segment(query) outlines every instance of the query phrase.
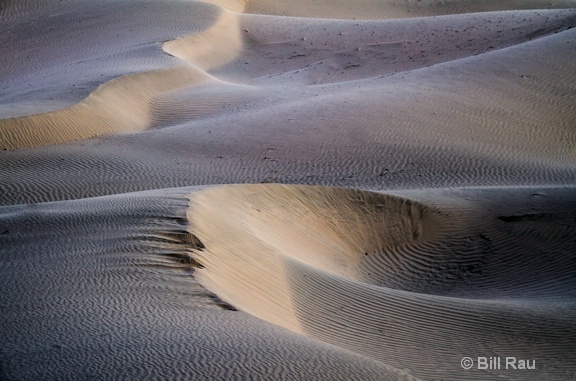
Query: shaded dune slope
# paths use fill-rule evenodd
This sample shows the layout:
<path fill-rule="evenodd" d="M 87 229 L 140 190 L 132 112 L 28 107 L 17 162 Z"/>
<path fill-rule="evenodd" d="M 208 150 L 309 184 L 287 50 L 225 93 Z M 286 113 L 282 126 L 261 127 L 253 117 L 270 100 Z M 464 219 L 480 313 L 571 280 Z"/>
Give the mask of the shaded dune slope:
<path fill-rule="evenodd" d="M 417 25 L 403 25 L 398 22 L 369 24 L 358 24 L 363 31 L 355 31 L 350 39 L 337 31 L 351 26 L 341 22 L 317 22 L 315 27 L 307 28 L 301 40 L 306 41 L 308 33 L 312 38 L 310 43 L 295 43 L 293 33 L 288 40 L 274 41 L 273 35 L 286 35 L 286 26 L 280 28 L 272 21 L 265 22 L 257 35 L 251 35 L 252 23 L 249 16 L 242 17 L 243 3 L 224 1 L 211 6 L 219 10 L 210 27 L 200 33 L 166 42 L 163 46 L 164 51 L 186 62 L 188 65 L 160 71 L 142 73 L 114 80 L 101 86 L 78 104 L 59 111 L 0 120 L 1 149 L 13 149 L 56 144 L 117 132 L 137 131 L 162 124 L 154 114 L 156 108 L 151 105 L 155 98 L 212 79 L 212 73 L 234 61 L 249 65 L 251 74 L 266 75 L 280 79 L 295 71 L 308 84 L 343 81 L 410 70 L 489 51 L 557 32 L 574 26 L 574 13 L 561 13 L 505 15 L 494 14 L 483 17 L 466 16 L 446 30 L 439 30 L 448 20 L 413 20 Z M 22 100 L 13 105 L 16 114 L 32 107 Z M 20 69 L 10 64 L 7 79 Z M 243 80 L 229 70 L 226 79 Z M 145 59 L 152 60 L 159 52 L 151 50 Z M 470 23 L 480 25 L 478 30 L 468 30 Z M 267 35 L 268 42 L 253 44 Z M 390 27 L 396 32 L 382 38 Z M 271 47 L 278 56 L 270 58 Z M 459 13 L 450 7 L 445 13 Z M 85 80 L 83 88 L 94 84 Z M 310 78 L 309 70 L 315 70 L 314 77 Z M 102 58 L 92 53 L 92 60 Z M 483 11 L 495 9 L 488 7 L 478 9 Z M 417 27 L 421 32 L 409 32 Z M 271 72 L 272 67 L 283 72 Z M 243 73 L 240 67 L 232 71 Z M 368 8 L 373 9 L 375 4 L 367 4 Z M 102 64 L 95 67 L 102 72 Z M 95 29 L 99 34 L 103 34 L 102 29 Z M 250 53 L 255 48 L 260 54 Z M 275 33 L 266 32 L 272 27 Z M 11 47 L 16 54 L 18 47 Z M 424 11 L 420 16 L 430 15 Z"/>
<path fill-rule="evenodd" d="M 480 12 L 511 10 L 569 8 L 574 7 L 574 2 L 570 0 L 558 0 L 552 1 L 530 0 L 525 1 L 511 0 L 498 1 L 482 0 L 472 2 L 465 0 L 409 0 L 405 1 L 383 0 L 363 0 L 352 3 L 342 0 L 333 1 L 327 0 L 300 0 L 288 3 L 277 0 L 251 0 L 247 2 L 246 12 L 291 16 L 330 18 L 384 19 L 391 18 L 399 18 Z"/>
<path fill-rule="evenodd" d="M 162 42 L 180 37 L 185 29 L 188 34 L 205 32 L 217 19 L 220 11 L 218 7 L 201 2 L 194 3 L 179 1 L 171 2 L 168 6 L 161 2 L 145 1 L 141 2 L 100 0 L 96 3 L 80 0 L 65 0 L 61 1 L 17 1 L 7 6 L 2 2 L 3 11 L 0 38 L 3 53 L 0 57 L 1 108 L 0 115 L 2 119 L 63 109 L 81 101 L 103 83 L 122 76 L 183 66 L 179 60 L 162 52 Z M 26 12 L 21 8 L 31 7 Z"/>
<path fill-rule="evenodd" d="M 572 10 L 540 12 L 447 16 L 457 24 L 459 17 L 481 25 L 497 24 L 525 43 L 509 46 L 515 40 L 502 37 L 500 49 L 453 60 L 456 51 L 448 49 L 448 61 L 427 67 L 425 54 L 418 58 L 412 71 L 374 76 L 373 66 L 387 74 L 388 65 L 363 64 L 361 57 L 304 49 L 306 43 L 333 43 L 354 53 L 358 38 L 330 39 L 323 30 L 333 34 L 349 21 L 310 20 L 308 33 L 298 27 L 303 19 L 277 21 L 278 28 L 298 31 L 287 45 L 278 49 L 278 55 L 269 55 L 278 41 L 269 16 L 246 15 L 239 25 L 250 26 L 243 51 L 252 52 L 250 65 L 243 65 L 241 56 L 208 72 L 192 65 L 116 80 L 101 87 L 110 95 L 123 95 L 120 102 L 96 91 L 91 102 L 110 108 L 109 119 L 120 122 L 109 128 L 152 125 L 155 129 L 125 136 L 118 135 L 79 143 L 26 151 L 3 152 L 0 164 L 0 188 L 6 196 L 1 203 L 40 202 L 176 186 L 267 181 L 331 185 L 379 189 L 445 186 L 571 184 L 576 180 L 574 169 L 576 137 L 573 127 L 576 99 L 574 71 L 576 35 L 575 29 L 561 31 L 573 23 Z M 366 40 L 359 54 L 379 38 L 368 39 L 372 26 L 382 33 L 384 47 L 393 40 L 418 38 L 412 31 L 394 27 L 396 20 L 364 23 L 357 27 Z M 42 123 L 15 128 L 37 116 L 0 121 L 13 135 L 2 143 L 44 138 Z M 89 120 L 95 109 L 75 107 L 55 113 L 72 117 L 59 122 L 75 131 L 75 108 Z M 209 43 L 201 32 L 195 45 L 188 36 L 174 45 L 185 60 L 189 47 Z M 436 20 L 415 19 L 408 22 L 435 33 Z M 318 75 L 320 56 L 334 63 L 333 68 Z M 490 47 L 480 36 L 477 46 L 473 41 L 468 54 Z M 67 139 L 68 133 L 57 127 L 51 132 L 58 138 Z M 156 78 L 161 86 L 178 88 L 155 94 Z M 169 73 L 184 75 L 195 85 L 189 86 Z M 342 70 L 350 59 L 358 59 L 360 66 Z M 129 89 L 142 85 L 146 92 L 135 96 Z M 292 50 L 311 57 L 285 58 Z M 392 57 L 389 66 L 400 71 L 404 63 L 396 65 Z M 83 134 L 93 126 L 88 122 L 79 131 Z M 542 38 L 528 41 L 535 32 Z M 272 67 L 282 68 L 282 73 L 273 73 Z M 467 41 L 469 36 L 449 41 Z M 484 32 L 495 38 L 489 27 Z M 329 83 L 305 85 L 316 81 Z M 527 20 L 535 21 L 534 29 Z"/>
<path fill-rule="evenodd" d="M 0 207 L 0 277 L 2 286 L 0 324 L 0 379 L 5 380 L 84 380 L 94 378 L 101 380 L 137 379 L 202 380 L 229 380 L 233 378 L 257 380 L 301 380 L 314 379 L 337 380 L 417 380 L 402 371 L 335 346 L 294 334 L 231 308 L 200 285 L 190 274 L 196 264 L 190 261 L 189 251 L 198 249 L 198 241 L 186 231 L 187 194 L 195 189 L 186 188 L 119 195 L 66 202 Z"/>
<path fill-rule="evenodd" d="M 293 84 L 309 85 L 347 81 L 357 79 L 376 77 L 408 71 L 520 44 L 536 38 L 557 33 L 576 26 L 576 14 L 574 10 L 525 11 L 503 12 L 413 18 L 405 20 L 344 20 L 297 18 L 244 14 L 235 16 L 238 29 L 231 30 L 228 36 L 240 33 L 241 43 L 232 45 L 241 47 L 232 63 L 210 70 L 214 75 L 234 81 L 273 85 L 282 82 Z M 193 51 L 197 43 L 192 37 L 174 42 Z M 173 53 L 193 65 L 197 62 L 195 57 L 190 58 Z M 167 42 L 165 49 L 172 44 Z M 219 54 L 213 54 L 214 60 Z"/>
<path fill-rule="evenodd" d="M 15 1 L 0 1 L 0 150 L 0 177 L 0 379 L 80 379 L 477 380 L 576 380 L 576 136 L 576 2 L 567 0 L 363 0 L 354 2 L 341 0 L 197 0 Z M 536 361 L 537 370 L 527 373 L 460 368 L 462 356 L 512 356 Z"/>
<path fill-rule="evenodd" d="M 275 185 L 227 186 L 192 194 L 189 213 L 190 230 L 206 247 L 193 253 L 193 258 L 204 266 L 195 276 L 202 284 L 239 309 L 290 329 L 348 349 L 399 368 L 409 368 L 414 376 L 426 379 L 477 379 L 479 372 L 467 373 L 455 367 L 463 353 L 472 356 L 502 356 L 510 352 L 522 358 L 537 357 L 542 364 L 538 378 L 563 380 L 576 363 L 569 349 L 576 338 L 574 328 L 576 288 L 575 235 L 576 221 L 568 211 L 575 206 L 574 189 L 515 190 L 514 198 L 505 189 L 413 192 L 410 198 L 337 188 Z M 482 375 L 485 379 L 496 379 L 501 371 L 487 372 Z M 485 201 L 466 201 L 475 198 Z"/>

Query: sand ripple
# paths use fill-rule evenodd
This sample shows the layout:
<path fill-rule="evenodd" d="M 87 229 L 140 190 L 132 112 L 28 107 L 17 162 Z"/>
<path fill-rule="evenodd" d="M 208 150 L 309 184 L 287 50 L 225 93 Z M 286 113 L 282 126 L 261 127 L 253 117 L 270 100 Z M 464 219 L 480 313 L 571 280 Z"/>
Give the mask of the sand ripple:
<path fill-rule="evenodd" d="M 576 6 L 574 0 L 291 0 L 162 0 L 0 0 L 0 328 L 0 380 L 122 379 L 193 380 L 576 380 L 576 106 Z M 524 373 L 503 369 L 461 369 L 461 357 L 513 357 L 535 361 L 537 368 Z"/>
<path fill-rule="evenodd" d="M 198 33 L 167 41 L 162 46 L 163 51 L 185 62 L 185 66 L 164 62 L 159 51 L 151 50 L 146 52 L 149 57 L 139 57 L 138 61 L 160 62 L 172 68 L 151 70 L 117 78 L 100 85 L 87 97 L 71 107 L 44 113 L 0 119 L 0 148 L 6 150 L 52 145 L 114 133 L 139 131 L 163 124 L 162 111 L 157 109 L 159 97 L 211 81 L 218 82 L 218 78 L 246 83 L 258 76 L 262 85 L 273 81 L 277 84 L 288 82 L 313 85 L 385 76 L 473 56 L 563 31 L 576 25 L 576 17 L 573 12 L 561 11 L 506 13 L 486 13 L 481 17 L 472 14 L 454 18 L 413 18 L 405 22 L 398 20 L 354 23 L 331 20 L 310 21 L 304 30 L 290 18 L 277 18 L 285 13 L 272 2 L 250 2 L 247 7 L 240 1 L 216 1 L 208 7 L 215 14 L 212 25 Z M 490 1 L 480 4 L 478 8 L 463 7 L 460 1 L 451 2 L 447 7 L 439 7 L 431 2 L 397 5 L 384 1 L 366 1 L 354 9 L 321 1 L 314 4 L 290 4 L 291 9 L 307 9 L 312 17 L 355 18 L 391 18 L 439 15 L 468 12 L 482 12 L 510 9 L 511 4 L 505 3 L 498 5 Z M 12 61 L 6 61 L 7 68 L 4 80 L 11 86 L 15 76 L 24 79 L 33 66 L 22 69 Z M 355 12 L 362 9 L 373 10 L 375 6 L 397 8 L 403 11 L 380 14 Z M 15 101 L 12 113 L 19 114 L 30 108 L 26 101 Z M 260 13 L 262 4 L 271 17 L 256 17 L 238 12 Z M 533 9 L 543 5 L 536 1 L 516 9 Z M 566 8 L 566 3 L 547 4 L 545 8 Z M 328 9 L 345 12 L 341 16 L 323 12 Z M 92 62 L 93 68 L 100 71 L 105 64 Z M 7 43 L 9 49 L 16 55 L 18 46 Z M 133 61 L 131 66 L 152 66 Z M 51 54 L 51 66 L 59 63 Z M 10 11 L 18 15 L 18 8 L 9 7 Z M 99 46 L 91 46 L 89 50 L 102 50 Z M 4 18 L 13 22 L 8 11 Z M 315 14 L 315 5 L 319 6 L 320 14 Z M 99 57 L 80 61 L 97 61 Z M 19 30 L 17 21 L 12 29 Z M 99 27 L 93 32 L 104 33 Z M 114 49 L 106 54 L 118 54 Z M 414 6 L 422 11 L 412 12 Z M 47 107 L 36 104 L 36 108 Z"/>
<path fill-rule="evenodd" d="M 191 194 L 190 230 L 206 247 L 192 255 L 203 267 L 196 276 L 202 284 L 239 309 L 294 331 L 337 345 L 398 368 L 408 367 L 419 378 L 477 379 L 478 374 L 465 373 L 453 366 L 462 352 L 474 356 L 504 356 L 509 352 L 524 357 L 537 356 L 546 362 L 545 379 L 562 379 L 552 368 L 572 366 L 576 363 L 569 350 L 576 337 L 573 328 L 576 269 L 574 259 L 576 219 L 565 209 L 574 202 L 574 191 L 560 190 L 545 194 L 518 191 L 527 198 L 546 197 L 537 209 L 524 214 L 522 202 L 512 200 L 501 190 L 469 190 L 466 198 L 454 192 L 416 192 L 412 195 L 422 200 L 348 189 L 277 185 L 228 186 Z M 479 205 L 465 199 L 472 195 L 488 196 L 491 192 L 492 200 Z M 480 373 L 490 379 L 502 371 Z"/>

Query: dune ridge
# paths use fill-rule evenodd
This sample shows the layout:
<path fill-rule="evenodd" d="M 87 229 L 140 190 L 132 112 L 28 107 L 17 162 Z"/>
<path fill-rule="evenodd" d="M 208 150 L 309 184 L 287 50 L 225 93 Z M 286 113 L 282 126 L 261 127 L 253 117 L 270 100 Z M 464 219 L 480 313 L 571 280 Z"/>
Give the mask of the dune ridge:
<path fill-rule="evenodd" d="M 201 69 L 187 65 L 176 68 L 125 76 L 103 84 L 81 102 L 69 108 L 42 114 L 0 120 L 1 149 L 7 150 L 56 144 L 98 136 L 113 132 L 121 132 L 136 131 L 148 128 L 152 125 L 151 104 L 154 98 L 164 94 L 210 81 L 212 77 Z M 200 34 L 209 41 L 213 38 L 222 38 L 222 35 L 214 36 L 210 29 Z M 221 25 L 215 24 L 217 34 Z M 172 45 L 168 45 L 170 51 Z"/>
<path fill-rule="evenodd" d="M 246 5 L 242 1 L 211 2 L 220 8 L 220 13 L 213 26 L 200 33 L 165 42 L 162 47 L 164 51 L 184 61 L 189 65 L 165 70 L 131 75 L 115 79 L 102 85 L 81 102 L 69 108 L 41 114 L 4 119 L 0 120 L 0 149 L 10 150 L 56 144 L 118 132 L 140 131 L 156 125 L 151 104 L 155 98 L 214 79 L 210 74 L 243 56 L 246 42 L 258 37 L 242 35 L 249 30 L 242 26 L 241 13 Z M 339 77 L 343 80 L 408 71 L 418 67 L 429 66 L 442 62 L 482 53 L 573 27 L 576 21 L 573 14 L 569 13 L 559 19 L 557 14 L 553 25 L 548 25 L 550 17 L 535 15 L 540 21 L 525 18 L 520 21 L 520 16 L 509 15 L 511 19 L 506 22 L 513 30 L 503 34 L 503 28 L 495 29 L 499 37 L 508 35 L 508 40 L 504 39 L 500 42 L 492 36 L 495 31 L 490 29 L 483 32 L 485 42 L 475 47 L 475 36 L 454 44 L 456 49 L 440 52 L 436 53 L 425 45 L 438 46 L 438 41 L 428 39 L 426 43 L 416 40 L 415 46 L 409 46 L 418 35 L 404 34 L 394 38 L 400 42 L 383 43 L 377 38 L 372 44 L 355 42 L 357 53 L 362 49 L 369 58 L 359 58 L 360 55 L 348 52 L 346 47 L 333 58 L 325 62 L 320 60 L 325 52 L 336 48 L 325 43 L 325 47 L 316 53 L 293 51 L 302 48 L 290 42 L 281 50 L 291 49 L 291 56 L 286 58 L 311 56 L 304 65 L 304 70 L 291 70 L 290 78 L 306 76 L 311 64 L 315 62 L 314 71 L 320 64 L 323 74 L 315 73 L 314 80 L 304 80 L 310 84 L 332 82 L 328 77 L 336 71 L 359 67 L 369 68 L 370 72 L 353 70 L 352 78 Z M 390 54 L 389 49 L 398 50 L 392 54 L 408 57 L 410 62 L 397 60 L 394 65 L 375 64 L 382 56 L 382 46 L 386 55 Z M 265 65 L 252 61 L 252 71 L 262 76 L 271 67 L 278 69 L 278 59 Z M 430 26 L 420 26 L 419 30 L 424 31 L 429 28 L 437 31 L 442 21 L 433 21 Z M 526 23 L 534 28 L 534 32 L 524 31 L 518 21 Z M 453 36 L 458 35 L 460 31 L 456 28 L 450 30 Z M 303 62 L 298 58 L 296 67 L 302 69 Z M 511 32 L 519 29 L 523 32 L 519 36 Z M 495 10 L 490 8 L 479 8 L 483 12 Z M 465 19 L 460 21 L 466 26 L 471 21 Z M 443 33 L 436 33 L 437 38 L 444 39 Z M 420 39 L 424 39 L 426 34 L 420 33 Z M 429 55 L 441 60 L 428 59 Z M 418 16 L 431 16 L 424 12 Z M 225 49 L 219 48 L 220 44 L 225 44 Z M 272 43 L 277 51 L 278 43 Z M 279 12 L 270 10 L 273 15 Z"/>
<path fill-rule="evenodd" d="M 294 316 L 290 316 L 291 307 L 284 290 L 289 286 L 279 283 L 282 278 L 282 256 L 286 254 L 330 273 L 355 279 L 362 277 L 357 268 L 367 252 L 381 252 L 387 247 L 401 243 L 425 239 L 433 222 L 423 216 L 425 211 L 417 205 L 402 200 L 378 198 L 373 203 L 363 201 L 360 192 L 351 191 L 321 190 L 273 185 L 255 187 L 247 186 L 235 189 L 235 203 L 241 208 L 237 211 L 224 207 L 224 201 L 230 194 L 225 187 L 194 195 L 194 206 L 189 214 L 193 221 L 201 221 L 199 227 L 193 222 L 192 232 L 209 248 L 221 245 L 234 255 L 221 258 L 218 253 L 212 254 L 211 249 L 197 253 L 194 258 L 204 266 L 218 268 L 215 272 L 207 273 L 208 279 L 200 272 L 199 277 L 209 289 L 214 289 L 223 298 L 242 302 L 242 308 L 259 316 L 265 313 L 265 319 L 300 332 Z M 322 218 L 327 225 L 324 230 L 330 232 L 330 237 L 322 237 L 323 241 L 310 237 L 302 230 L 291 228 L 292 220 L 285 221 L 290 225 L 269 226 L 272 230 L 266 228 L 270 217 L 282 214 L 292 208 L 305 229 L 309 228 L 304 221 Z M 378 224 L 365 208 L 373 208 L 391 212 L 394 218 L 384 219 Z M 262 291 L 272 293 L 267 297 L 280 307 L 261 309 L 260 295 Z M 234 226 L 234 220 L 254 231 L 256 240 L 245 242 L 245 233 Z M 238 267 L 247 268 L 255 273 L 245 278 L 243 290 L 238 283 Z M 347 195 L 351 201 L 334 209 L 340 200 L 346 200 Z M 213 237 L 214 231 L 221 231 L 225 236 Z M 216 205 L 221 205 L 222 215 L 218 213 Z M 249 279 L 258 279 L 257 285 L 251 283 Z M 232 224 L 222 225 L 224 220 L 229 220 Z M 362 218 L 370 219 L 359 226 Z M 326 197 L 325 201 L 319 197 L 322 192 Z M 356 221 L 346 221 L 351 215 Z M 210 237 L 210 241 L 204 241 L 204 236 Z M 208 232 L 204 226 L 213 227 Z M 353 226 L 355 232 L 353 236 L 350 231 Z M 278 253 L 279 246 L 283 248 L 282 253 Z M 373 243 L 374 237 L 382 238 Z"/>
<path fill-rule="evenodd" d="M 206 0 L 10 0 L 0 2 L 0 309 L 0 380 L 164 379 L 169 380 L 551 380 L 576 380 L 576 167 L 576 0 L 362 0 L 350 3 L 340 0 Z M 526 372 L 501 369 L 462 369 L 462 357 L 512 357 L 534 360 L 537 368 Z"/>
<path fill-rule="evenodd" d="M 150 104 L 153 98 L 165 93 L 199 84 L 211 80 L 209 75 L 186 67 L 161 72 L 140 74 L 116 79 L 101 86 L 87 98 L 78 104 L 67 109 L 48 113 L 16 118 L 0 121 L 1 127 L 2 149 L 11 150 L 22 148 L 56 144 L 103 135 L 109 133 L 118 133 L 142 130 L 151 126 Z"/>
<path fill-rule="evenodd" d="M 184 380 L 195 379 L 228 380 L 232 377 L 287 380 L 306 379 L 347 380 L 354 379 L 419 381 L 407 373 L 335 346 L 306 338 L 278 328 L 246 314 L 236 311 L 205 289 L 190 275 L 197 264 L 190 261 L 189 251 L 202 249 L 199 243 L 186 229 L 187 194 L 203 188 L 178 188 L 61 202 L 0 207 L 0 275 L 3 291 L 0 296 L 2 349 L 0 353 L 0 374 L 3 379 L 84 379 L 95 378 L 107 380 L 143 378 Z M 221 354 L 220 360 L 214 357 L 215 351 Z"/>
<path fill-rule="evenodd" d="M 521 215 L 522 202 L 514 201 L 501 190 L 438 191 L 431 194 L 413 192 L 421 201 L 396 196 L 346 189 L 273 184 L 225 186 L 190 194 L 189 229 L 206 247 L 191 254 L 202 266 L 196 276 L 200 283 L 237 308 L 285 328 L 337 345 L 398 368 L 408 367 L 414 376 L 423 379 L 477 379 L 478 373 L 468 374 L 453 367 L 459 353 L 469 353 L 472 347 L 482 348 L 477 355 L 500 356 L 510 351 L 526 357 L 538 355 L 546 364 L 539 375 L 549 379 L 563 379 L 564 374 L 554 372 L 556 362 L 575 364 L 576 358 L 565 355 L 574 339 L 571 320 L 576 313 L 572 303 L 576 290 L 569 286 L 576 277 L 573 249 L 576 242 L 569 232 L 576 222 L 564 208 L 574 203 L 574 189 L 547 190 L 548 200 L 524 219 L 494 215 L 490 210 L 514 210 Z M 470 203 L 465 195 L 485 195 L 489 192 L 495 196 L 491 202 Z M 545 241 L 526 238 L 535 230 L 548 237 Z M 530 326 L 529 346 L 518 336 Z M 482 372 L 486 380 L 498 377 L 499 370 Z M 546 305 L 562 310 L 562 315 L 549 315 Z M 525 197 L 535 193 L 531 190 L 516 190 Z M 536 255 L 541 250 L 547 252 L 546 259 Z M 523 230 L 509 231 L 509 224 Z M 526 242 L 518 244 L 518 237 L 524 237 Z M 547 319 L 547 325 L 538 325 L 542 319 Z M 534 254 L 525 256 L 527 248 Z"/>
<path fill-rule="evenodd" d="M 232 10 L 241 11 L 242 7 L 235 0 L 226 2 L 214 2 L 219 8 L 220 14 L 216 22 L 209 28 L 201 33 L 165 42 L 161 47 L 164 51 L 189 63 L 184 66 L 129 75 L 114 79 L 101 85 L 86 98 L 75 105 L 65 109 L 41 114 L 4 119 L 0 119 L 0 149 L 9 150 L 57 144 L 113 133 L 131 132 L 145 129 L 155 125 L 152 104 L 155 98 L 183 89 L 191 89 L 193 86 L 215 80 L 207 71 L 226 63 L 235 57 L 242 46 L 236 15 L 219 6 L 223 5 Z M 214 48 L 225 41 L 227 49 Z"/>
<path fill-rule="evenodd" d="M 443 187 L 517 185 L 570 185 L 574 180 L 574 100 L 572 63 L 576 61 L 573 49 L 566 49 L 574 40 L 574 28 L 549 36 L 484 54 L 393 75 L 317 86 L 274 86 L 232 85 L 221 80 L 193 90 L 185 89 L 156 98 L 152 103 L 154 127 L 170 126 L 137 134 L 87 141 L 79 145 L 65 145 L 37 150 L 32 153 L 5 152 L 0 163 L 0 188 L 6 196 L 1 202 L 5 204 L 50 201 L 177 186 L 271 181 L 380 189 Z"/>

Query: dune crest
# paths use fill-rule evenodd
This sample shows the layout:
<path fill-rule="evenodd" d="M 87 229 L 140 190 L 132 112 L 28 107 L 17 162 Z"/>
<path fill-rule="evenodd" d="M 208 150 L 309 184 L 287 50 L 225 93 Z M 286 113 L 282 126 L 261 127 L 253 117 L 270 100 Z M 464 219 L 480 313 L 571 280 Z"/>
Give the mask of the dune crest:
<path fill-rule="evenodd" d="M 0 380 L 215 380 L 294 381 L 503 380 L 564 381 L 576 378 L 576 0 L 95 0 L 0 0 L 0 150 L 0 184 Z M 511 357 L 536 363 L 529 371 L 479 367 L 481 359 Z"/>
<path fill-rule="evenodd" d="M 402 247 L 418 246 L 436 237 L 448 223 L 445 216 L 418 203 L 399 197 L 347 189 L 268 184 L 227 186 L 192 194 L 188 217 L 191 222 L 190 230 L 207 248 L 194 253 L 194 260 L 202 264 L 208 270 L 199 270 L 197 278 L 218 295 L 243 310 L 297 332 L 301 332 L 291 301 L 290 289 L 284 267 L 287 260 L 294 260 L 336 276 L 367 283 L 377 282 L 377 274 L 373 274 L 363 265 L 374 257 L 386 256 L 389 251 Z"/>
<path fill-rule="evenodd" d="M 397 247 L 420 244 L 435 237 L 446 223 L 440 214 L 417 202 L 393 196 L 347 189 L 319 187 L 295 186 L 268 184 L 223 187 L 193 195 L 191 216 L 194 221 L 199 221 L 200 225 L 192 229 L 199 234 L 207 220 L 211 220 L 214 227 L 222 226 L 233 212 L 238 218 L 228 222 L 231 229 L 240 229 L 244 226 L 249 226 L 249 235 L 242 234 L 238 239 L 254 240 L 254 243 L 235 242 L 235 248 L 258 243 L 270 249 L 272 256 L 289 257 L 293 258 L 332 274 L 362 281 L 364 276 L 359 270 L 360 264 L 369 256 L 375 256 Z M 225 202 L 233 194 L 232 203 Z M 216 210 L 224 210 L 218 218 Z M 242 250 L 249 255 L 249 250 Z M 201 214 L 198 209 L 206 211 Z"/>
<path fill-rule="evenodd" d="M 154 125 L 153 104 L 155 99 L 168 93 L 203 85 L 216 80 L 206 71 L 232 60 L 238 53 L 242 47 L 236 16 L 232 13 L 223 9 L 220 17 L 213 26 L 198 34 L 164 43 L 163 50 L 188 63 L 187 65 L 174 68 L 130 75 L 114 79 L 100 86 L 86 98 L 77 104 L 65 109 L 46 113 L 0 120 L 0 149 L 11 150 L 57 144 L 113 133 L 141 131 Z M 240 10 L 235 5 L 229 8 Z M 235 2 L 225 2 L 229 5 Z"/>
<path fill-rule="evenodd" d="M 379 0 L 367 0 L 353 6 L 319 1 L 290 3 L 290 12 L 283 11 L 284 3 L 265 1 L 215 0 L 207 2 L 218 8 L 220 13 L 214 24 L 204 31 L 163 43 L 163 50 L 188 64 L 184 66 L 124 76 L 103 84 L 78 104 L 62 110 L 0 120 L 0 149 L 11 150 L 57 144 L 118 132 L 131 132 L 143 130 L 156 125 L 152 104 L 156 98 L 214 80 L 213 73 L 242 82 L 248 82 L 256 75 L 286 82 L 290 78 L 289 82 L 311 84 L 328 83 L 407 71 L 520 43 L 544 35 L 552 34 L 573 26 L 575 20 L 568 14 L 551 21 L 551 17 L 536 15 L 537 20 L 533 32 L 529 29 L 533 19 L 515 20 L 512 14 L 502 26 L 482 31 L 483 42 L 476 42 L 477 32 L 464 36 L 465 27 L 450 29 L 452 36 L 442 36 L 434 20 L 427 26 L 417 25 L 420 35 L 409 33 L 400 28 L 400 34 L 387 41 L 372 34 L 355 41 L 344 38 L 326 38 L 318 27 L 330 34 L 343 36 L 339 30 L 344 24 L 335 23 L 330 26 L 331 31 L 321 24 L 309 29 L 316 43 L 325 48 L 307 47 L 306 34 L 297 45 L 294 41 L 275 42 L 266 40 L 275 30 L 266 32 L 266 22 L 260 36 L 249 29 L 260 27 L 249 18 L 241 19 L 241 13 L 262 13 L 270 15 L 298 16 L 299 9 L 309 17 L 359 18 L 363 19 L 417 17 L 515 9 L 544 9 L 569 8 L 569 3 L 564 1 L 550 2 L 532 1 L 519 7 L 515 2 L 507 2 L 497 5 L 490 1 L 464 6 L 460 0 L 444 3 L 440 6 L 430 1 L 418 1 L 401 4 Z M 237 71 L 240 57 L 244 65 L 251 64 L 244 76 L 230 75 L 229 65 Z M 255 49 L 264 52 L 264 60 L 249 50 Z M 377 28 L 384 31 L 391 26 L 384 24 Z M 501 24 L 503 19 L 483 21 Z M 286 57 L 273 57 L 284 50 Z M 362 33 L 375 26 L 364 25 Z M 448 38 L 446 45 L 443 49 L 440 42 Z M 437 36 L 424 42 L 431 35 Z"/>
<path fill-rule="evenodd" d="M 510 350 L 528 357 L 532 350 L 559 354 L 566 350 L 566 346 L 549 339 L 564 337 L 571 324 L 564 319 L 575 314 L 567 305 L 564 317 L 550 318 L 549 326 L 534 325 L 548 314 L 543 310 L 526 315 L 526 310 L 535 303 L 549 301 L 551 305 L 574 292 L 565 285 L 576 277 L 576 267 L 570 264 L 565 247 L 575 241 L 566 235 L 565 225 L 575 220 L 557 203 L 569 193 L 560 191 L 548 201 L 539 217 L 497 217 L 501 223 L 494 226 L 493 216 L 476 207 L 457 192 L 418 194 L 442 208 L 402 197 L 349 189 L 298 185 L 262 184 L 225 186 L 190 194 L 189 230 L 205 247 L 191 254 L 193 259 L 202 265 L 195 276 L 203 285 L 236 308 L 288 329 L 344 348 L 397 368 L 407 367 L 419 378 L 475 379 L 479 375 L 463 373 L 453 366 L 459 354 L 498 356 Z M 545 236 L 558 239 L 548 258 L 531 257 L 519 259 L 528 246 L 533 250 L 547 247 L 542 238 L 514 249 L 513 242 L 520 236 L 530 237 L 529 231 L 539 231 Z M 531 326 L 532 347 L 521 348 L 518 336 L 526 326 Z M 504 213 L 510 201 L 495 189 L 497 208 Z M 510 210 L 523 210 L 522 203 L 511 203 Z M 522 231 L 509 232 L 509 224 L 516 224 Z M 484 375 L 490 380 L 499 373 L 491 370 Z M 472 191 L 468 195 L 483 194 L 483 190 Z M 529 281 L 524 279 L 527 272 L 533 275 Z M 572 356 L 561 361 L 575 362 Z M 576 337 L 570 333 L 568 342 Z"/>
<path fill-rule="evenodd" d="M 229 63 L 239 55 L 243 47 L 243 41 L 240 34 L 239 20 L 237 14 L 223 9 L 219 18 L 213 26 L 206 32 L 188 36 L 164 43 L 163 50 L 172 55 L 186 62 L 191 65 L 199 67 L 206 71 L 209 71 Z"/>
<path fill-rule="evenodd" d="M 156 96 L 208 82 L 212 79 L 203 72 L 189 67 L 181 67 L 162 71 L 145 73 L 118 78 L 104 84 L 78 104 L 63 110 L 29 116 L 0 120 L 0 149 L 11 150 L 57 144 L 99 136 L 105 134 L 139 131 L 149 127 L 153 119 L 150 108 L 151 103 Z"/>

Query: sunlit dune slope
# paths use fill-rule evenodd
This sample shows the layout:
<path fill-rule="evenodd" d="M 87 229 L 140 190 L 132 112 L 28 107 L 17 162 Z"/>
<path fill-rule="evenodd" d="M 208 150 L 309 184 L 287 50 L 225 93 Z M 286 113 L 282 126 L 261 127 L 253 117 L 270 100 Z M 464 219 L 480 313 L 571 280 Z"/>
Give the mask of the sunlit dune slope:
<path fill-rule="evenodd" d="M 188 218 L 191 224 L 189 229 L 204 245 L 191 255 L 202 267 L 195 276 L 202 284 L 239 309 L 292 330 L 348 349 L 399 368 L 407 367 L 419 378 L 477 379 L 478 374 L 468 374 L 454 367 L 461 353 L 477 356 L 499 356 L 512 352 L 522 357 L 538 356 L 546 365 L 542 370 L 548 379 L 562 379 L 562 375 L 553 370 L 555 366 L 573 366 L 576 362 L 569 349 L 575 338 L 571 322 L 576 312 L 568 301 L 576 295 L 574 253 L 576 242 L 572 234 L 576 221 L 567 210 L 574 206 L 574 190 L 517 190 L 515 199 L 498 189 L 487 190 L 411 192 L 410 198 L 346 189 L 268 184 L 226 186 L 192 194 Z M 499 370 L 483 373 L 488 380 L 498 375 Z M 529 326 L 530 336 L 522 336 Z"/>

